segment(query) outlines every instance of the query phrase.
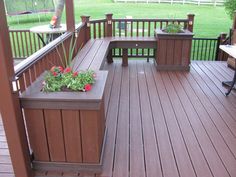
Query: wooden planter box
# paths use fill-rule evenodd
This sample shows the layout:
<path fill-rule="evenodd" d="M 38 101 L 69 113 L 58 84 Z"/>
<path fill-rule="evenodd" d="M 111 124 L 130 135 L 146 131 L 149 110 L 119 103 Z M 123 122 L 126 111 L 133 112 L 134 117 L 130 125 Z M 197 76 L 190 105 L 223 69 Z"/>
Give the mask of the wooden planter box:
<path fill-rule="evenodd" d="M 97 74 L 97 78 L 96 82 L 93 86 L 91 91 L 87 92 L 63 92 L 45 93 L 41 92 L 43 77 L 44 74 L 39 77 L 20 97 L 21 105 L 24 110 L 25 120 L 30 144 L 33 154 L 33 166 L 36 170 L 57 171 L 68 171 L 72 172 L 91 171 L 97 173 L 101 172 L 102 168 L 103 152 L 106 137 L 105 128 L 104 98 L 104 94 L 103 94 L 107 76 L 107 71 L 99 71 Z"/>
<path fill-rule="evenodd" d="M 182 31 L 184 32 L 182 33 L 172 34 L 161 31 L 163 30 L 157 29 L 155 32 L 155 36 L 157 40 L 156 64 L 157 69 L 160 70 L 189 70 L 190 68 L 190 60 L 192 41 L 193 35 L 194 34 L 187 30 Z"/>

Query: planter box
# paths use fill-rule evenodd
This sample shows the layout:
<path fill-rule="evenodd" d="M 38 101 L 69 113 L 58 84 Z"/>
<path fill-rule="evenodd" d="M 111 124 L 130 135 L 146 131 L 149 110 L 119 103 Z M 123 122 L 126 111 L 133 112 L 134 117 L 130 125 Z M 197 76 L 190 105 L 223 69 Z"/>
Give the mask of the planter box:
<path fill-rule="evenodd" d="M 155 36 L 157 40 L 156 64 L 157 69 L 160 70 L 189 70 L 190 68 L 190 60 L 192 41 L 193 35 L 194 34 L 187 30 L 185 30 L 181 33 L 174 34 L 163 32 L 162 30 L 158 29 L 155 32 Z"/>
<path fill-rule="evenodd" d="M 41 92 L 44 73 L 20 96 L 21 105 L 24 110 L 25 120 L 30 144 L 33 154 L 33 166 L 36 170 L 57 171 L 68 171 L 72 172 L 91 171 L 97 173 L 101 172 L 102 168 L 103 150 L 106 138 L 105 133 L 104 92 L 107 75 L 107 71 L 98 71 L 96 83 L 93 86 L 91 91 L 87 92 L 61 92 L 47 93 Z"/>

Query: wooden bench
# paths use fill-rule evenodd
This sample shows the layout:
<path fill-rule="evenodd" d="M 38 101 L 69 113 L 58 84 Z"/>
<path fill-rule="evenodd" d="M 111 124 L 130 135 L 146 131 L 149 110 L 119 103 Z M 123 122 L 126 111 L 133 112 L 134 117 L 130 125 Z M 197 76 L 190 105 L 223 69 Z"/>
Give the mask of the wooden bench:
<path fill-rule="evenodd" d="M 85 70 L 89 69 L 97 71 L 102 69 L 106 59 L 108 60 L 108 64 L 109 63 L 113 62 L 112 57 L 109 53 L 114 48 L 122 48 L 123 50 L 122 65 L 127 67 L 128 63 L 128 48 L 136 48 L 140 49 L 147 48 L 156 48 L 156 41 L 155 37 L 105 37 L 107 38 L 99 39 L 89 40 L 86 44 L 76 56 L 74 59 L 73 68 L 75 70 Z"/>

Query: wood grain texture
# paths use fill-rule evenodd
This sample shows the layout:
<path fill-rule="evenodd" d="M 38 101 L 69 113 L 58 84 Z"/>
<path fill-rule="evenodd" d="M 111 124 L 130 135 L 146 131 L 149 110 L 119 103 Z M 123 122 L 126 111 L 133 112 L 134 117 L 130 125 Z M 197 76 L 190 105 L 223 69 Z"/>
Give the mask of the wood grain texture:
<path fill-rule="evenodd" d="M 160 70 L 167 70 L 165 71 L 172 70 L 189 70 L 190 59 L 191 51 L 191 47 L 193 34 L 188 31 L 185 31 L 185 33 L 169 34 L 164 32 L 160 30 L 156 30 L 157 48 L 158 48 L 156 52 L 156 59 L 157 69 Z"/>
<path fill-rule="evenodd" d="M 34 155 L 35 160 L 45 161 L 49 161 L 50 159 L 49 154 L 48 143 L 47 139 L 45 123 L 44 119 L 44 115 L 43 110 L 24 109 L 24 111 L 26 119 L 25 118 L 28 133 L 29 139 L 30 144 Z"/>
<path fill-rule="evenodd" d="M 156 59 L 157 65 L 162 65 L 167 64 L 166 61 L 167 55 L 166 57 L 167 53 L 166 49 L 167 47 L 167 40 L 158 40 L 157 44 L 158 48 L 157 52 L 155 53 L 157 53 L 156 57 L 157 57 Z"/>
<path fill-rule="evenodd" d="M 44 110 L 44 114 L 45 118 L 46 129 L 48 140 L 49 151 L 50 157 L 50 161 L 64 162 L 66 161 L 65 150 L 65 145 L 63 133 L 63 127 L 62 122 L 61 111 L 59 110 Z"/>
<path fill-rule="evenodd" d="M 100 157 L 102 140 L 103 139 L 102 136 L 104 133 L 102 129 L 101 114 L 99 111 L 80 111 L 81 126 L 82 146 L 82 150 L 83 162 L 86 163 L 97 163 L 100 161 Z"/>
<path fill-rule="evenodd" d="M 81 137 L 81 131 L 80 120 L 79 111 L 71 110 L 62 110 L 62 118 L 64 134 L 65 143 L 66 161 L 67 162 L 72 162 L 76 163 L 82 162 L 82 156 Z"/>
<path fill-rule="evenodd" d="M 182 41 L 180 40 L 175 40 L 174 45 L 175 46 L 174 49 L 174 55 L 175 53 L 174 58 L 174 63 L 172 64 L 177 65 L 181 65 L 182 55 Z"/>
<path fill-rule="evenodd" d="M 171 39 L 170 39 L 168 40 L 167 41 L 167 46 L 165 47 L 168 47 L 164 50 L 166 50 L 166 64 L 169 65 L 174 65 L 175 62 L 173 61 L 177 58 L 175 58 L 175 52 L 174 54 L 175 48 L 175 41 Z M 162 45 L 161 43 L 160 45 Z"/>
<path fill-rule="evenodd" d="M 107 139 L 104 155 L 104 164 L 102 173 L 98 174 L 78 173 L 69 174 L 64 172 L 56 175 L 57 176 L 89 176 L 104 177 L 111 176 L 116 177 L 120 176 L 125 177 L 151 177 L 155 176 L 170 177 L 231 177 L 235 176 L 236 157 L 236 120 L 235 116 L 236 112 L 236 92 L 232 90 L 232 94 L 228 97 L 223 96 L 226 88 L 221 85 L 222 80 L 231 80 L 234 72 L 228 68 L 226 62 L 192 62 L 190 72 L 157 71 L 152 62 L 148 63 L 144 61 L 129 61 L 129 67 L 121 67 L 121 61 L 116 61 L 112 64 L 106 64 L 105 68 L 109 70 L 108 83 L 105 90 L 105 107 L 106 113 Z M 2 164 L 0 175 L 10 177 L 14 176 L 6 146 L 6 139 L 4 134 L 2 122 L 0 120 L 0 149 L 6 155 L 0 155 L 0 168 Z M 96 126 L 99 127 L 96 121 L 95 122 L 88 120 L 89 127 L 84 130 L 91 134 L 91 130 Z M 38 174 L 38 176 L 55 176 L 53 172 L 50 173 Z"/>

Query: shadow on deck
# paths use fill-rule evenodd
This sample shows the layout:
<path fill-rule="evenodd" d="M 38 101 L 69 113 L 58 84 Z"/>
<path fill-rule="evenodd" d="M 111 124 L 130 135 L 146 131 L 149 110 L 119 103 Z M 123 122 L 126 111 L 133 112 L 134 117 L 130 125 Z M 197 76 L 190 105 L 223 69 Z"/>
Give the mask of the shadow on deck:
<path fill-rule="evenodd" d="M 106 69 L 110 71 L 106 87 L 105 97 L 106 113 L 106 124 L 108 128 L 107 144 L 105 150 L 104 166 L 103 173 L 95 176 L 100 177 L 232 177 L 236 176 L 236 93 L 234 90 L 229 97 L 223 96 L 226 90 L 220 83 L 225 80 L 231 80 L 233 76 L 233 71 L 228 69 L 225 62 L 193 62 L 191 68 L 191 72 L 157 72 L 152 62 L 148 63 L 144 61 L 129 60 L 129 67 L 121 67 L 121 63 L 117 61 L 110 65 L 106 65 Z M 2 123 L 0 120 L 0 177 L 9 177 L 14 176 L 13 174 Z M 62 173 L 58 174 L 40 174 L 40 176 L 68 176 Z M 70 174 L 70 176 L 89 176 L 81 174 Z"/>

